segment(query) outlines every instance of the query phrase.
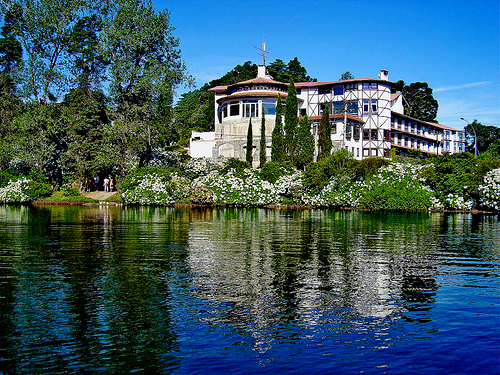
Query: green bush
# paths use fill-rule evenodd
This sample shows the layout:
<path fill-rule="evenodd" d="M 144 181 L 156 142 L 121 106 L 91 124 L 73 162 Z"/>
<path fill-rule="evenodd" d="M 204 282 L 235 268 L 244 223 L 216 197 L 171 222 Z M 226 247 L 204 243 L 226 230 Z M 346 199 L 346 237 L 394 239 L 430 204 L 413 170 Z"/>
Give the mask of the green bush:
<path fill-rule="evenodd" d="M 222 175 L 226 175 L 231 169 L 236 175 L 240 174 L 244 174 L 244 170 L 247 169 L 252 169 L 252 168 L 251 164 L 246 161 L 244 161 L 234 158 L 229 158 L 225 163 L 224 167 L 222 168 L 221 173 Z"/>
<path fill-rule="evenodd" d="M 293 173 L 295 169 L 290 162 L 278 163 L 272 161 L 265 163 L 261 170 L 261 178 L 266 181 L 274 183 L 281 177 Z"/>
<path fill-rule="evenodd" d="M 390 161 L 379 157 L 372 157 L 361 160 L 354 165 L 353 171 L 357 177 L 367 178 L 373 175 L 377 172 L 380 167 L 390 164 Z"/>
<path fill-rule="evenodd" d="M 64 197 L 72 197 L 79 196 L 80 194 L 77 188 L 61 188 L 61 192 L 62 192 Z"/>
<path fill-rule="evenodd" d="M 27 193 L 30 199 L 31 200 L 35 200 L 42 197 L 46 197 L 51 195 L 52 193 L 52 188 L 48 183 L 36 181 L 30 181 L 28 191 Z"/>
<path fill-rule="evenodd" d="M 306 186 L 314 190 L 320 189 L 327 185 L 332 177 L 349 176 L 353 174 L 353 168 L 357 163 L 351 154 L 346 150 L 337 150 L 330 156 L 316 163 L 312 163 L 307 166 L 305 171 L 304 182 Z"/>

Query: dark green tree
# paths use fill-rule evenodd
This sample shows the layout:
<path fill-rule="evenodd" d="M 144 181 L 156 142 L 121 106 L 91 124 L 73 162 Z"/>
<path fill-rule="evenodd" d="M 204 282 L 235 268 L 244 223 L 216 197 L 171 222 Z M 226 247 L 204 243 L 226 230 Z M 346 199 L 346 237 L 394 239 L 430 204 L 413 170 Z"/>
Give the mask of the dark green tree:
<path fill-rule="evenodd" d="M 298 101 L 296 91 L 293 81 L 288 85 L 288 90 L 285 107 L 285 122 L 284 129 L 285 137 L 284 142 L 285 150 L 284 150 L 286 159 L 295 164 L 296 154 L 295 145 L 297 132 L 298 118 Z"/>
<path fill-rule="evenodd" d="M 355 78 L 353 74 L 349 71 L 344 72 L 341 76 L 340 79 L 341 80 L 348 80 L 353 79 Z"/>
<path fill-rule="evenodd" d="M 313 162 L 314 158 L 314 137 L 311 131 L 311 123 L 306 116 L 300 120 L 297 137 L 296 146 L 297 157 L 296 158 L 296 164 L 299 169 L 303 170 L 309 163 Z"/>
<path fill-rule="evenodd" d="M 423 121 L 436 122 L 435 117 L 436 119 L 438 108 L 438 102 L 433 96 L 433 90 L 429 88 L 427 83 L 423 82 L 418 82 L 407 85 L 401 79 L 393 86 L 393 91 L 401 91 L 408 105 L 405 108 L 405 115 L 419 119 Z"/>
<path fill-rule="evenodd" d="M 15 37 L 15 23 L 17 18 L 22 14 L 22 10 L 18 6 L 13 6 L 8 9 L 4 15 L 4 24 L 1 28 L 0 47 L 0 65 L 2 69 L 0 73 L 0 94 L 11 94 L 15 92 L 14 81 L 11 76 L 12 70 L 18 67 L 22 61 L 22 47 L 19 41 Z"/>
<path fill-rule="evenodd" d="M 484 153 L 490 150 L 490 153 L 494 156 L 500 156 L 500 155 L 496 154 L 496 150 L 498 149 L 496 145 L 500 139 L 500 128 L 493 126 L 486 126 L 479 122 L 476 118 L 472 123 L 467 125 L 464 129 L 465 131 L 467 144 L 466 147 L 466 151 L 470 152 L 471 154 L 475 154 L 474 141 L 476 141 L 477 148 L 478 154 Z M 474 139 L 475 135 L 478 138 Z"/>
<path fill-rule="evenodd" d="M 246 154 L 246 161 L 251 164 L 252 164 L 253 158 L 253 132 L 252 127 L 251 118 L 250 116 L 247 134 Z"/>
<path fill-rule="evenodd" d="M 266 146 L 266 128 L 265 115 L 264 111 L 262 111 L 261 124 L 260 139 L 259 160 L 260 168 L 261 168 L 265 165 L 267 161 Z"/>
<path fill-rule="evenodd" d="M 331 126 L 329 116 L 329 106 L 325 106 L 321 120 L 318 129 L 318 154 L 317 161 L 320 161 L 326 157 L 330 156 L 332 148 L 331 133 Z"/>
<path fill-rule="evenodd" d="M 276 116 L 275 125 L 272 134 L 271 159 L 271 161 L 279 163 L 285 161 L 284 144 L 284 138 L 282 120 L 282 108 L 281 97 L 282 96 L 278 95 L 276 106 Z"/>
<path fill-rule="evenodd" d="M 292 61 L 291 59 L 287 65 L 281 59 L 277 59 L 277 60 L 269 64 L 268 69 L 269 74 L 276 80 L 282 82 L 314 82 L 317 80 L 307 75 L 307 70 L 301 65 L 296 56 Z"/>

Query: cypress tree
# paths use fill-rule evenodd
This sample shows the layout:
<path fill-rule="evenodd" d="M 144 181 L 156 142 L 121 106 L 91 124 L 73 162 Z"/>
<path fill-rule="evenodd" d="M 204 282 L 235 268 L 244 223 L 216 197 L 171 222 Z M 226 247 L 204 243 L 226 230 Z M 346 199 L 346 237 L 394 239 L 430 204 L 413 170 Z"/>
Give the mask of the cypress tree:
<path fill-rule="evenodd" d="M 284 128 L 285 136 L 285 158 L 293 163 L 295 162 L 296 154 L 295 145 L 296 141 L 298 120 L 297 114 L 298 108 L 298 102 L 296 89 L 292 80 L 288 87 L 288 91 L 286 100 L 285 115 L 285 124 Z"/>
<path fill-rule="evenodd" d="M 281 97 L 282 96 L 278 95 L 276 106 L 276 119 L 274 128 L 272 133 L 272 137 L 271 160 L 274 162 L 280 162 L 284 161 L 284 138 L 282 120 L 282 108 Z"/>
<path fill-rule="evenodd" d="M 260 167 L 262 168 L 266 162 L 267 161 L 266 150 L 266 145 L 265 124 L 265 116 L 264 109 L 262 109 L 261 129 L 260 140 L 260 148 L 259 155 Z"/>
<path fill-rule="evenodd" d="M 311 131 L 311 123 L 306 116 L 300 120 L 297 136 L 296 149 L 297 155 L 296 159 L 296 163 L 298 168 L 303 170 L 307 164 L 311 163 L 314 159 L 314 137 Z"/>
<path fill-rule="evenodd" d="M 330 156 L 332 148 L 331 133 L 331 126 L 329 118 L 329 107 L 327 104 L 324 109 L 323 113 L 318 130 L 318 156 L 317 161 L 319 161 L 329 156 Z"/>
<path fill-rule="evenodd" d="M 246 155 L 246 161 L 251 164 L 252 164 L 253 158 L 252 154 L 253 148 L 253 133 L 252 129 L 251 116 L 249 119 L 249 123 L 247 135 Z"/>

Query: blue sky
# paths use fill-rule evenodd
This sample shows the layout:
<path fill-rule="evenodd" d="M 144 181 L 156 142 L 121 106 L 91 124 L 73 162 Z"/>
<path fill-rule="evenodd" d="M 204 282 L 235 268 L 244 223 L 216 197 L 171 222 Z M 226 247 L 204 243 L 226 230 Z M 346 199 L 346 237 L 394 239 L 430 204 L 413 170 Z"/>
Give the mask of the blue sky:
<path fill-rule="evenodd" d="M 428 83 L 439 103 L 438 122 L 461 129 L 467 124 L 459 118 L 463 117 L 471 122 L 475 119 L 486 125 L 500 126 L 500 63 L 499 0 L 411 1 L 358 1 L 336 0 L 328 1 L 260 0 L 244 1 L 152 0 L 158 10 L 168 9 L 171 13 L 171 24 L 176 28 L 174 35 L 180 38 L 182 55 L 190 74 L 194 76 L 198 87 L 211 80 L 222 76 L 236 65 L 249 61 L 260 64 L 261 58 L 254 46 L 260 47 L 264 34 L 268 52 L 267 63 L 279 59 L 287 62 L 296 57 L 307 70 L 309 75 L 321 81 L 336 81 L 347 69 L 358 78 L 366 77 L 377 78 L 380 69 L 388 69 L 390 81 L 403 80 L 408 83 L 420 81 Z"/>

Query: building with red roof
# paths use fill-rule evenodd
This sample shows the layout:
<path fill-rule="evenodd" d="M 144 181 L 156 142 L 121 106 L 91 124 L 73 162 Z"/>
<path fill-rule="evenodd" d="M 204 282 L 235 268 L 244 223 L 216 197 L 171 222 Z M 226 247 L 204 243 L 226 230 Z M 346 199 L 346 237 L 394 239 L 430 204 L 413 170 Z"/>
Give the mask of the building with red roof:
<path fill-rule="evenodd" d="M 394 152 L 405 157 L 411 150 L 438 155 L 444 152 L 456 153 L 465 151 L 465 136 L 463 131 L 435 123 L 426 122 L 404 115 L 404 109 L 407 104 L 402 93 L 392 93 L 394 83 L 388 80 L 388 70 L 381 70 L 377 78 L 364 78 L 324 82 L 295 82 L 298 101 L 298 116 L 307 116 L 312 122 L 311 130 L 317 141 L 318 135 L 318 127 L 324 108 L 328 106 L 331 120 L 333 150 L 346 149 L 358 160 L 369 157 L 390 158 Z M 210 89 L 215 95 L 215 117 L 214 148 L 204 156 L 245 158 L 249 120 L 252 119 L 254 166 L 258 166 L 260 138 L 261 116 L 265 115 L 266 125 L 266 153 L 269 161 L 271 153 L 271 137 L 275 122 L 275 112 L 276 100 L 280 95 L 283 105 L 283 114 L 289 84 L 274 80 L 267 72 L 265 65 L 259 65 L 257 78 L 225 86 L 218 86 Z M 196 139 L 192 139 L 191 147 L 197 148 Z"/>

